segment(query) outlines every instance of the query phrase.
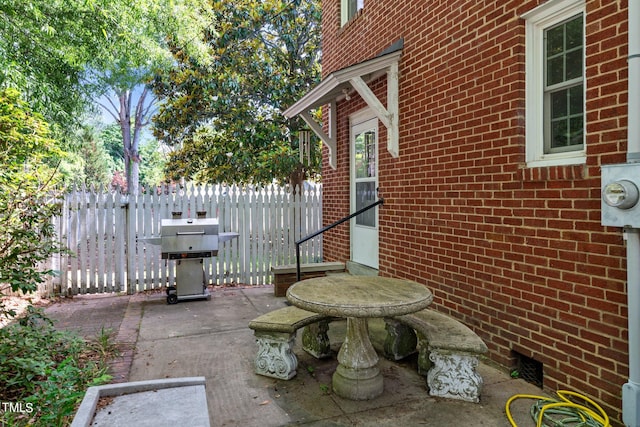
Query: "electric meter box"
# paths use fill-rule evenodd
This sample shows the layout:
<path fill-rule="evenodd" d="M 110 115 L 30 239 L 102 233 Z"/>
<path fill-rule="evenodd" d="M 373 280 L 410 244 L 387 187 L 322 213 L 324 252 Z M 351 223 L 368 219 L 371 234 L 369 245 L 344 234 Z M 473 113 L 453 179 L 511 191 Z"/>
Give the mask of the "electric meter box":
<path fill-rule="evenodd" d="M 601 221 L 602 225 L 623 227 L 640 228 L 640 202 L 638 204 L 640 184 L 640 163 L 624 163 L 626 164 L 604 165 L 601 166 Z"/>

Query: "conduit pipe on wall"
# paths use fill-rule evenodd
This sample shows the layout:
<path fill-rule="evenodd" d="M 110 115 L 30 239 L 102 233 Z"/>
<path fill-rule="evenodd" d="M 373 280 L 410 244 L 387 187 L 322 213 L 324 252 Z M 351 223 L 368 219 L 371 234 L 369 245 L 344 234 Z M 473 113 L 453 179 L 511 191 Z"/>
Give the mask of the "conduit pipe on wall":
<path fill-rule="evenodd" d="M 629 0 L 628 3 L 628 92 L 628 131 L 627 162 L 640 162 L 640 0 Z"/>
<path fill-rule="evenodd" d="M 627 242 L 627 284 L 628 306 L 628 331 L 629 353 L 629 379 L 622 389 L 622 414 L 625 425 L 629 427 L 640 427 L 640 329 L 640 273 L 637 260 L 640 255 L 640 229 L 632 228 L 624 230 L 624 235 Z M 637 262 L 628 262 L 633 259 Z"/>
<path fill-rule="evenodd" d="M 626 229 L 624 233 L 627 241 L 627 279 L 628 311 L 629 361 L 629 381 L 622 387 L 622 414 L 625 425 L 631 427 L 640 427 L 640 270 L 640 229 Z M 640 163 L 640 0 L 628 0 L 628 120 L 627 163 Z"/>

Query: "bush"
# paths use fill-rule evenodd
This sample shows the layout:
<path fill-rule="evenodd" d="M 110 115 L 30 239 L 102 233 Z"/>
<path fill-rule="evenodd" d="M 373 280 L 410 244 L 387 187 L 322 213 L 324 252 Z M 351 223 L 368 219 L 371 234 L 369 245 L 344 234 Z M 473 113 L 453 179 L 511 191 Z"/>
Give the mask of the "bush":
<path fill-rule="evenodd" d="M 107 383 L 111 378 L 107 373 L 107 359 L 114 354 L 95 349 L 95 344 L 89 343 L 75 334 L 67 331 L 59 331 L 54 328 L 52 323 L 40 310 L 30 307 L 28 314 L 18 323 L 0 329 L 0 402 L 10 402 L 17 405 L 12 412 L 0 409 L 0 425 L 23 426 L 64 426 L 70 423 L 86 390 L 90 386 Z M 98 341 L 107 342 L 107 338 L 101 337 Z"/>
<path fill-rule="evenodd" d="M 16 90 L 6 89 L 0 92 L 0 297 L 3 290 L 9 287 L 14 291 L 31 292 L 37 289 L 38 284 L 43 282 L 46 275 L 53 273 L 38 267 L 53 254 L 62 250 L 56 240 L 52 219 L 60 209 L 56 195 L 53 189 L 58 179 L 57 166 L 63 154 L 55 140 L 51 139 L 49 127 L 42 117 L 32 112 L 20 97 Z M 13 315 L 14 313 L 6 312 L 0 301 L 0 315 Z"/>

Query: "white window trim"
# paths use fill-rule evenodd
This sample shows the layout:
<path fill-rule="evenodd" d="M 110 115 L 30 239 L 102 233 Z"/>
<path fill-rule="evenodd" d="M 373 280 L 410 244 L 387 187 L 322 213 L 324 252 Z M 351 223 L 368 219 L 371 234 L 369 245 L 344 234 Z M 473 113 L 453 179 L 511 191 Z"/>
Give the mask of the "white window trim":
<path fill-rule="evenodd" d="M 348 0 L 340 0 L 340 5 L 341 25 L 342 26 L 343 26 L 347 23 L 349 19 L 348 14 Z"/>
<path fill-rule="evenodd" d="M 525 121 L 526 149 L 526 162 L 528 167 L 538 167 L 582 164 L 586 163 L 586 132 L 582 150 L 559 153 L 544 154 L 544 147 L 544 39 L 544 30 L 555 24 L 581 13 L 585 18 L 582 22 L 586 22 L 585 0 L 551 0 L 524 14 L 522 18 L 526 20 L 526 38 L 525 45 L 526 65 L 525 69 L 526 75 L 526 117 Z M 583 99 L 586 104 L 586 77 L 583 77 L 584 85 L 583 89 L 585 94 Z M 586 108 L 583 106 L 584 116 L 584 125 L 586 131 Z M 583 63 L 583 70 L 586 70 Z"/>

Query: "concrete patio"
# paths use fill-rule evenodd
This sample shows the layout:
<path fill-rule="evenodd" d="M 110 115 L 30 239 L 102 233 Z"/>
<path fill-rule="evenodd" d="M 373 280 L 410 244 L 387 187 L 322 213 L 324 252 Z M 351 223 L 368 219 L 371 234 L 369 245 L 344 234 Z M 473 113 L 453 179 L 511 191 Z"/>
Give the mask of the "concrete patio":
<path fill-rule="evenodd" d="M 297 376 L 286 382 L 256 375 L 253 370 L 253 361 L 257 348 L 252 332 L 247 326 L 250 320 L 265 312 L 284 306 L 286 298 L 276 297 L 272 286 L 214 288 L 211 300 L 181 302 L 175 305 L 167 305 L 164 292 L 143 293 L 130 296 L 80 296 L 53 304 L 45 310 L 60 329 L 73 329 L 88 337 L 95 336 L 103 327 L 113 329 L 124 350 L 121 357 L 113 363 L 114 382 L 158 380 L 200 376 L 206 378 L 206 397 L 210 426 L 280 426 L 293 425 L 316 426 L 459 426 L 468 425 L 494 427 L 509 426 L 504 407 L 508 398 L 515 394 L 542 394 L 540 389 L 521 380 L 512 379 L 506 372 L 482 363 L 479 370 L 484 379 L 484 386 L 479 404 L 433 398 L 429 396 L 424 378 L 417 374 L 415 356 L 398 363 L 380 358 L 380 367 L 384 377 L 384 391 L 382 395 L 369 401 L 353 401 L 342 399 L 331 392 L 331 377 L 337 365 L 336 359 L 317 360 L 296 347 L 299 363 Z M 172 406 L 172 399 L 151 397 L 140 410 L 147 412 L 149 420 L 161 420 L 165 409 Z M 512 406 L 512 413 L 519 427 L 535 425 L 529 416 L 530 400 L 518 400 Z M 372 341 L 379 353 L 384 339 L 384 322 L 375 319 L 370 325 Z M 332 322 L 329 334 L 336 354 L 344 335 L 344 322 Z M 185 425 L 189 425 L 190 412 L 184 411 Z"/>

